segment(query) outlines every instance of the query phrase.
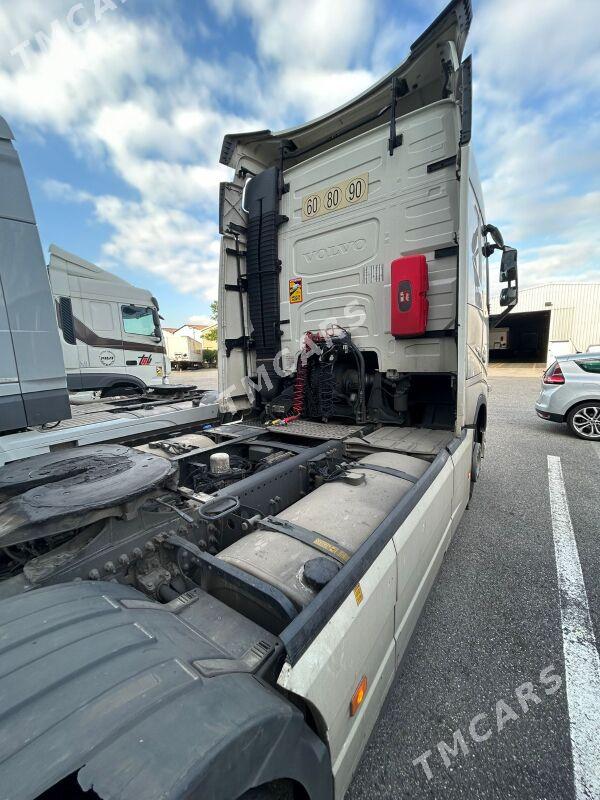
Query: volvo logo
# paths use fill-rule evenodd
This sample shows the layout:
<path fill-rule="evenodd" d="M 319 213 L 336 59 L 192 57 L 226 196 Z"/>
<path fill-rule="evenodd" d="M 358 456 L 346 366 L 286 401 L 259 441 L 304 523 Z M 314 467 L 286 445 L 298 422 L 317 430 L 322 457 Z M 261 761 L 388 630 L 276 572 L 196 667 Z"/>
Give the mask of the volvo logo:
<path fill-rule="evenodd" d="M 307 263 L 315 261 L 324 260 L 339 255 L 344 255 L 350 252 L 360 252 L 366 247 L 366 238 L 358 238 L 358 239 L 329 246 L 330 247 L 316 249 L 302 254 Z"/>

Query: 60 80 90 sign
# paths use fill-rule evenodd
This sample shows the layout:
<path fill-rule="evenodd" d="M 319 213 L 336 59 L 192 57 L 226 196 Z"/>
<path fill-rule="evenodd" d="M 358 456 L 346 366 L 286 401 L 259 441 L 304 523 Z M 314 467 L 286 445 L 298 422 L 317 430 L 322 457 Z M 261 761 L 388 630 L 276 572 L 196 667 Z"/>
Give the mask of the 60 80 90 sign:
<path fill-rule="evenodd" d="M 367 200 L 368 196 L 368 172 L 364 174 L 350 178 L 319 191 L 304 196 L 302 202 L 302 217 L 303 221 L 327 214 Z"/>

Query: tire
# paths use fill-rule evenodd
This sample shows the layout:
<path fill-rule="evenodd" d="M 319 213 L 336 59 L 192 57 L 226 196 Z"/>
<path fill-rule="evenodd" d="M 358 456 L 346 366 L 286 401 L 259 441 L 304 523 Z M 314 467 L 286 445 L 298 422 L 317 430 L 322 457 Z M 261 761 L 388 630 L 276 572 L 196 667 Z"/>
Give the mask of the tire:
<path fill-rule="evenodd" d="M 292 784 L 286 780 L 280 780 L 272 783 L 251 789 L 244 793 L 239 800 L 293 800 L 293 791 Z"/>
<path fill-rule="evenodd" d="M 567 418 L 567 424 L 571 432 L 579 438 L 589 441 L 600 441 L 600 401 L 590 401 L 579 404 L 569 411 Z"/>
<path fill-rule="evenodd" d="M 139 388 L 131 385 L 125 386 L 122 385 L 103 389 L 100 396 L 103 398 L 108 398 L 120 396 L 132 396 L 141 392 Z"/>
<path fill-rule="evenodd" d="M 471 466 L 471 474 L 469 494 L 469 501 L 472 497 L 475 484 L 479 477 L 481 469 L 481 463 L 483 455 L 483 446 L 481 442 L 475 441 L 473 444 Z"/>

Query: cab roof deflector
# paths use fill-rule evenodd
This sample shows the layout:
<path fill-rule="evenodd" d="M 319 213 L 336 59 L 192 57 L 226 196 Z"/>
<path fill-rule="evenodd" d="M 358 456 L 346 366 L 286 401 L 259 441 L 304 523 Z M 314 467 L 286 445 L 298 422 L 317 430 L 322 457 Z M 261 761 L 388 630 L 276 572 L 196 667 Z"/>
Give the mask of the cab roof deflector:
<path fill-rule="evenodd" d="M 244 155 L 264 168 L 280 163 L 282 159 L 290 166 L 304 160 L 304 156 L 313 155 L 360 128 L 364 132 L 378 125 L 392 106 L 392 85 L 394 77 L 397 90 L 395 99 L 397 115 L 403 115 L 443 98 L 447 79 L 443 55 L 438 45 L 453 41 L 459 60 L 463 52 L 472 17 L 471 0 L 453 0 L 434 21 L 412 44 L 409 55 L 405 61 L 360 95 L 339 108 L 305 124 L 275 133 L 268 130 L 228 134 L 224 137 L 220 157 L 222 164 L 238 169 Z"/>

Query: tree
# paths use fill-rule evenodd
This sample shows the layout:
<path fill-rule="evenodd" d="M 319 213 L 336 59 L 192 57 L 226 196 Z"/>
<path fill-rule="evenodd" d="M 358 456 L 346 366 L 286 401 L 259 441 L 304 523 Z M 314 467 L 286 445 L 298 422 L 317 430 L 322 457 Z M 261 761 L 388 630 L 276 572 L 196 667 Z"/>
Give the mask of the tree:
<path fill-rule="evenodd" d="M 203 336 L 203 340 L 211 342 L 216 342 L 218 334 L 217 328 L 216 326 L 208 331 Z M 218 316 L 218 301 L 214 300 L 210 305 L 211 313 L 211 318 L 217 322 Z"/>

